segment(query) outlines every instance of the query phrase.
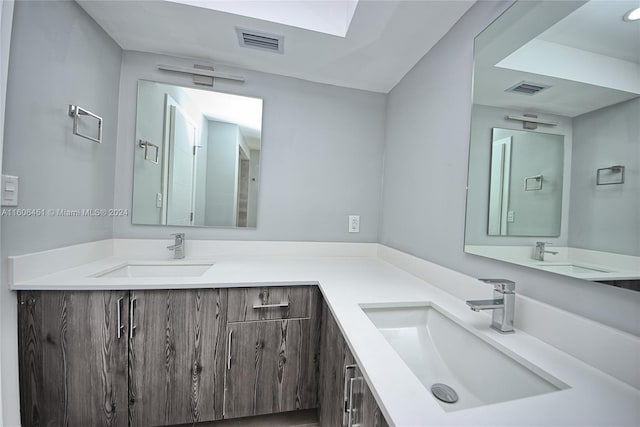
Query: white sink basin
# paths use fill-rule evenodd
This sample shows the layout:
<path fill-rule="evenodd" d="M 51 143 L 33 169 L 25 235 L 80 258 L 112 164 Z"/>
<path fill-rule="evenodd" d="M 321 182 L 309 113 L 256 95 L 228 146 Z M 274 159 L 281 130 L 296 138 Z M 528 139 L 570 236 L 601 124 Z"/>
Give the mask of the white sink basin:
<path fill-rule="evenodd" d="M 572 264 L 537 264 L 537 267 L 543 269 L 547 271 L 559 273 L 569 274 L 590 273 L 605 273 L 609 271 L 598 269 Z"/>
<path fill-rule="evenodd" d="M 108 278 L 139 277 L 199 277 L 212 267 L 213 263 L 201 264 L 133 264 L 129 263 L 125 265 L 99 274 L 93 277 Z"/>
<path fill-rule="evenodd" d="M 538 395 L 568 388 L 568 386 L 536 367 L 492 343 L 453 320 L 451 316 L 428 304 L 408 306 L 390 306 L 382 308 L 362 308 L 365 313 L 410 369 L 429 391 L 434 383 L 443 383 L 453 388 L 459 397 L 456 403 L 445 403 L 435 398 L 445 411 L 454 411 Z"/>

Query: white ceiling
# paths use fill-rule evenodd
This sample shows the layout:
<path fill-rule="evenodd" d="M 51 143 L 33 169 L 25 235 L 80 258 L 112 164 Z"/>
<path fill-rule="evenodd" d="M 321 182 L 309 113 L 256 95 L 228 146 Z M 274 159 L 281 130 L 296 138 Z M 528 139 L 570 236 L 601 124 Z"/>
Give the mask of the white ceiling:
<path fill-rule="evenodd" d="M 345 38 L 290 26 L 208 9 L 165 1 L 141 1 L 77 0 L 83 8 L 123 49 L 202 59 L 217 63 L 341 86 L 385 93 L 389 92 L 404 76 L 443 36 L 473 4 L 472 0 L 449 1 L 445 0 L 391 1 L 359 0 Z M 239 47 L 235 27 L 284 36 L 284 55 Z"/>
<path fill-rule="evenodd" d="M 540 35 L 539 39 L 560 44 L 590 52 L 640 64 L 640 22 L 625 22 L 621 19 L 627 11 L 640 6 L 640 0 L 592 0 Z"/>
<path fill-rule="evenodd" d="M 478 50 L 474 79 L 474 103 L 523 111 L 556 114 L 573 117 L 637 97 L 640 92 L 640 36 L 640 22 L 626 22 L 622 20 L 624 13 L 640 4 L 640 0 L 614 1 L 592 0 L 588 2 L 546 2 L 542 3 L 526 2 L 515 6 L 529 9 L 515 24 L 504 28 Z M 532 96 L 510 93 L 504 90 L 522 81 L 538 83 L 552 87 Z"/>

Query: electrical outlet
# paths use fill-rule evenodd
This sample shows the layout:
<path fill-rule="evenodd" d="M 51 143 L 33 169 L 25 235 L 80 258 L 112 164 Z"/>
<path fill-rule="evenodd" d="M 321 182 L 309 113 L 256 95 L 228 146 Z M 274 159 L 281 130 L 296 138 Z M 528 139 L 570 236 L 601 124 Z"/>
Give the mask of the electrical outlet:
<path fill-rule="evenodd" d="M 360 216 L 358 215 L 350 215 L 349 218 L 349 225 L 348 229 L 349 233 L 359 233 L 360 220 Z"/>
<path fill-rule="evenodd" d="M 514 211 L 508 211 L 507 214 L 507 222 L 511 222 L 511 223 L 515 221 L 515 217 L 514 219 L 515 214 Z"/>
<path fill-rule="evenodd" d="M 157 193 L 156 196 L 156 207 L 158 208 L 162 208 L 163 206 L 163 200 L 162 193 Z"/>

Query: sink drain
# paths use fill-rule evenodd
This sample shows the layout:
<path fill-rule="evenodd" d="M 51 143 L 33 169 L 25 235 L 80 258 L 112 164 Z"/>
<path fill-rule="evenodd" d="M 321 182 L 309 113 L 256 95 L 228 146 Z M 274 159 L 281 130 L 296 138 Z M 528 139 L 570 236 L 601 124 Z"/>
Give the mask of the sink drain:
<path fill-rule="evenodd" d="M 431 391 L 436 398 L 443 402 L 452 404 L 458 401 L 458 396 L 455 390 L 449 386 L 445 384 L 440 383 L 436 383 L 431 386 Z"/>

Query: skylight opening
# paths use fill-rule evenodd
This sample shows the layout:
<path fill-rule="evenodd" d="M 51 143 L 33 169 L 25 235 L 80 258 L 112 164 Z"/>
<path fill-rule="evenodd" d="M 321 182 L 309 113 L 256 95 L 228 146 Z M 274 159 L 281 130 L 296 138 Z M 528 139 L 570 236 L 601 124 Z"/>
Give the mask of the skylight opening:
<path fill-rule="evenodd" d="M 261 0 L 220 1 L 208 0 L 165 0 L 170 2 L 183 4 L 272 22 L 323 33 L 341 37 L 346 36 L 359 0 L 337 0 L 327 1 L 309 0 L 287 1 Z"/>

